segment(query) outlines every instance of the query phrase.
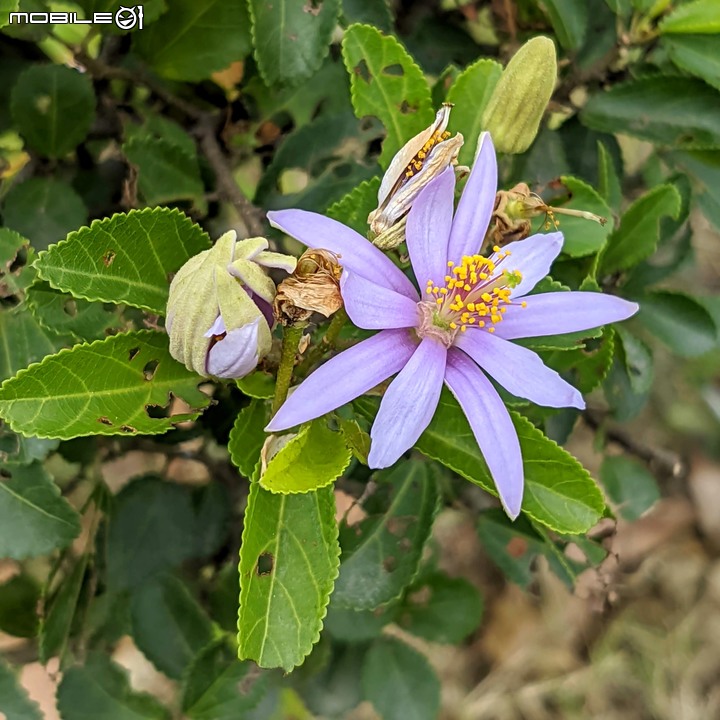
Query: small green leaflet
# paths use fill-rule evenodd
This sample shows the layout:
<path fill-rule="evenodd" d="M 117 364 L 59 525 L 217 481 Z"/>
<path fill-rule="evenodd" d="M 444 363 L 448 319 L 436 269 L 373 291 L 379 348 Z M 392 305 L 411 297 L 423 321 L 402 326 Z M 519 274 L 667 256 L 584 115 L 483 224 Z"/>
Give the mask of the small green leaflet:
<path fill-rule="evenodd" d="M 350 77 L 352 102 L 356 115 L 360 118 L 371 115 L 379 118 L 387 130 L 387 134 L 379 161 L 382 168 L 387 168 L 393 156 L 409 139 L 429 126 L 434 118 L 430 89 L 422 72 L 402 45 L 393 36 L 386 36 L 370 25 L 353 24 L 346 31 L 343 40 L 343 57 Z M 400 72 L 395 69 L 399 64 Z"/>
<path fill-rule="evenodd" d="M 189 258 L 210 247 L 210 239 L 204 231 L 178 210 L 163 208 L 153 208 L 114 215 L 110 218 L 94 221 L 90 226 L 71 233 L 66 239 L 40 254 L 35 264 L 40 276 L 54 287 L 86 300 L 129 304 L 164 316 L 168 297 L 170 278 Z"/>
<path fill-rule="evenodd" d="M 666 17 L 659 24 L 660 33 L 665 34 L 675 33 L 680 34 L 688 34 L 692 33 L 717 35 L 720 31 L 720 7 L 716 0 L 695 0 L 677 7 Z"/>
<path fill-rule="evenodd" d="M 325 612 L 337 573 L 339 553 L 334 496 L 331 486 L 303 494 L 283 495 L 270 493 L 255 483 L 251 483 L 240 554 L 240 601 L 238 629 L 239 658 L 253 660 L 261 667 L 279 667 L 288 672 L 301 663 L 319 637 Z"/>
<path fill-rule="evenodd" d="M 194 418 L 209 402 L 209 398 L 197 389 L 200 378 L 169 356 L 167 334 L 147 330 L 118 335 L 90 344 L 83 344 L 47 357 L 40 363 L 23 370 L 0 386 L 0 417 L 4 418 L 13 430 L 28 435 L 65 439 L 92 434 L 159 434 L 171 429 L 175 423 Z M 171 401 L 171 394 L 181 398 L 193 408 L 191 412 L 165 417 L 165 409 Z"/>
<path fill-rule="evenodd" d="M 241 410 L 236 419 L 230 434 L 228 446 L 232 462 L 236 465 L 244 476 L 248 478 L 253 477 L 256 466 L 260 458 L 260 453 L 267 435 L 263 429 L 270 419 L 269 406 L 261 400 L 253 399 L 250 404 Z"/>
<path fill-rule="evenodd" d="M 320 418 L 304 426 L 297 435 L 280 449 L 269 461 L 266 468 L 259 481 L 264 489 L 277 493 L 303 493 L 313 491 L 330 484 L 345 471 L 351 460 L 351 454 L 341 433 L 329 429 L 325 419 Z"/>
<path fill-rule="evenodd" d="M 621 516 L 628 521 L 635 521 L 660 498 L 660 492 L 654 476 L 640 463 L 633 459 L 622 456 L 605 456 L 600 471 L 600 478 L 609 498 Z"/>
<path fill-rule="evenodd" d="M 2 711 L 7 720 L 42 720 L 43 715 L 35 701 L 30 699 L 26 691 L 20 684 L 12 669 L 2 661 L 0 661 L 0 698 L 2 698 Z"/>
<path fill-rule="evenodd" d="M 2 530 L 0 537 L 0 557 L 18 559 L 48 554 L 54 549 L 66 547 L 80 533 L 80 520 L 78 514 L 61 495 L 59 489 L 45 471 L 41 463 L 37 462 L 28 465 L 0 464 L 0 526 Z"/>

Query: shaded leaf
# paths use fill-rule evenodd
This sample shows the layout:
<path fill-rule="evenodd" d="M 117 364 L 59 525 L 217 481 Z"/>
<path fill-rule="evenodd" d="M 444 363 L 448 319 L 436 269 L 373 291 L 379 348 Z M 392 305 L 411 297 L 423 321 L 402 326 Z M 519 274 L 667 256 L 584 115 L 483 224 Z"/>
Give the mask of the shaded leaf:
<path fill-rule="evenodd" d="M 0 630 L 12 636 L 30 638 L 36 635 L 38 628 L 37 606 L 40 599 L 40 588 L 35 580 L 26 574 L 21 573 L 0 584 Z"/>
<path fill-rule="evenodd" d="M 589 19 L 589 6 L 587 2 L 576 2 L 572 0 L 542 0 L 542 4 L 549 17 L 558 40 L 565 50 L 575 50 L 583 43 Z"/>
<path fill-rule="evenodd" d="M 378 117 L 388 131 L 379 161 L 383 169 L 388 166 L 393 156 L 410 138 L 430 125 L 434 117 L 430 89 L 422 72 L 399 42 L 394 37 L 382 35 L 377 29 L 367 25 L 353 24 L 347 30 L 343 39 L 343 56 L 350 78 L 352 100 L 355 113 L 360 118 L 369 115 Z"/>
<path fill-rule="evenodd" d="M 383 720 L 435 720 L 440 710 L 440 683 L 438 678 L 425 657 L 398 639 L 388 637 L 375 642 L 366 655 L 362 672 L 362 684 L 364 697 L 370 701 Z"/>
<path fill-rule="evenodd" d="M 351 454 L 341 433 L 329 429 L 325 419 L 319 418 L 302 427 L 299 433 L 279 450 L 270 460 L 259 481 L 262 488 L 278 493 L 303 493 L 313 491 L 330 484 L 344 472 L 350 462 Z"/>
<path fill-rule="evenodd" d="M 598 141 L 597 145 L 598 149 L 598 192 L 612 210 L 619 210 L 622 199 L 622 190 L 619 177 L 611 154 L 607 149 L 602 141 Z"/>
<path fill-rule="evenodd" d="M 197 416 L 198 410 L 209 404 L 209 398 L 198 390 L 198 376 L 188 370 L 169 355 L 167 334 L 151 331 L 139 331 L 115 336 L 89 344 L 83 344 L 47 357 L 40 363 L 20 372 L 0 387 L 0 414 L 14 430 L 23 434 L 65 439 L 92 434 L 163 434 L 177 423 Z M 184 399 L 196 411 L 163 417 L 155 411 L 167 407 L 172 395 Z"/>
<path fill-rule="evenodd" d="M 615 335 L 621 345 L 622 357 L 630 384 L 635 393 L 642 394 L 649 392 L 653 379 L 653 356 L 647 345 L 633 334 L 621 326 L 614 327 Z"/>
<path fill-rule="evenodd" d="M 660 498 L 660 492 L 656 481 L 652 474 L 646 470 L 644 466 L 635 460 L 621 456 L 607 456 L 603 461 L 600 471 L 600 479 L 610 499 L 622 517 L 630 522 L 636 520 Z"/>
<path fill-rule="evenodd" d="M 389 32 L 392 30 L 393 20 L 392 14 L 388 0 L 342 0 L 342 14 L 346 21 L 350 23 L 364 23 L 375 26 L 384 32 Z"/>
<path fill-rule="evenodd" d="M 0 557 L 18 559 L 47 554 L 55 549 L 66 547 L 80 532 L 79 515 L 61 495 L 59 490 L 40 463 L 36 462 L 29 465 L 17 465 L 5 464 L 0 467 L 0 526 L 2 530 L 0 537 Z"/>
<path fill-rule="evenodd" d="M 2 710 L 7 720 L 43 720 L 43 715 L 35 701 L 30 699 L 26 691 L 20 684 L 14 673 L 8 665 L 0 660 L 0 698 L 2 698 Z"/>
<path fill-rule="evenodd" d="M 398 608 L 397 604 L 386 605 L 372 610 L 359 610 L 341 607 L 331 598 L 331 602 L 328 608 L 328 612 L 324 622 L 324 629 L 336 639 L 346 642 L 358 642 L 373 639 L 380 636 L 384 627 L 395 618 Z"/>
<path fill-rule="evenodd" d="M 248 478 L 253 477 L 255 468 L 260 458 L 260 452 L 267 436 L 264 429 L 270 418 L 268 404 L 258 400 L 253 400 L 250 404 L 241 410 L 236 419 L 230 434 L 228 449 L 232 461 L 240 470 L 243 475 Z"/>
<path fill-rule="evenodd" d="M 340 538 L 343 551 L 339 575 L 333 595 L 333 605 L 360 610 L 374 609 L 399 597 L 416 575 L 424 546 L 429 537 L 439 500 L 439 495 L 435 479 L 429 471 L 426 463 L 409 461 L 377 476 L 378 487 L 375 496 L 366 505 L 367 517 L 354 526 L 342 525 Z"/>
<path fill-rule="evenodd" d="M 319 637 L 322 621 L 337 573 L 339 552 L 333 490 L 328 487 L 309 493 L 290 495 L 274 495 L 252 482 L 246 513 L 240 556 L 240 602 L 238 628 L 239 658 L 253 660 L 262 667 L 280 667 L 288 672 L 301 663 Z"/>
<path fill-rule="evenodd" d="M 326 214 L 330 217 L 352 228 L 364 236 L 368 236 L 369 228 L 367 219 L 370 212 L 377 207 L 377 195 L 380 185 L 381 177 L 374 177 L 363 182 L 349 193 L 329 207 Z"/>
<path fill-rule="evenodd" d="M 62 157 L 84 140 L 94 119 L 95 111 L 95 95 L 90 77 L 64 65 L 34 65 L 19 75 L 12 93 L 11 107 L 14 123 L 29 145 L 42 155 L 54 158 Z"/>
<path fill-rule="evenodd" d="M 718 35 L 681 35 L 664 36 L 662 44 L 672 61 L 680 68 L 702 79 L 720 90 L 720 55 L 717 50 L 718 42 Z"/>
<path fill-rule="evenodd" d="M 291 0 L 275 0 L 271 3 L 260 0 L 249 0 L 255 55 L 261 74 L 268 85 L 285 84 L 296 85 L 313 74 L 320 66 L 328 51 L 332 33 L 336 25 L 340 8 L 340 0 L 325 0 L 318 5 L 305 4 Z"/>
<path fill-rule="evenodd" d="M 169 291 L 170 275 L 180 269 L 189 258 L 210 247 L 209 236 L 180 211 L 163 208 L 155 208 L 114 215 L 110 218 L 95 221 L 90 225 L 70 234 L 66 240 L 41 253 L 36 264 L 40 276 L 55 288 L 92 301 L 123 303 L 164 315 Z"/>

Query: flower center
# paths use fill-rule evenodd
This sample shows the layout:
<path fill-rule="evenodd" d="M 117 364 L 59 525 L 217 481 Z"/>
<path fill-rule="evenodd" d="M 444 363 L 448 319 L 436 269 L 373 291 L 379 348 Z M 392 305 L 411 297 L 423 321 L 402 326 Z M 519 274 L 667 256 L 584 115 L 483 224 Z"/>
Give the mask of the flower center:
<path fill-rule="evenodd" d="M 501 322 L 509 305 L 527 306 L 525 302 L 515 303 L 510 300 L 512 290 L 523 280 L 520 271 L 503 268 L 512 252 L 495 247 L 493 256 L 486 258 L 480 255 L 464 256 L 460 264 L 449 261 L 444 286 L 438 286 L 431 280 L 427 281 L 426 293 L 434 298 L 434 302 L 426 301 L 421 303 L 421 320 L 419 331 L 422 336 L 442 335 L 444 344 L 449 347 L 458 331 L 463 332 L 470 326 L 484 328 L 491 333 L 495 331 L 495 325 Z"/>

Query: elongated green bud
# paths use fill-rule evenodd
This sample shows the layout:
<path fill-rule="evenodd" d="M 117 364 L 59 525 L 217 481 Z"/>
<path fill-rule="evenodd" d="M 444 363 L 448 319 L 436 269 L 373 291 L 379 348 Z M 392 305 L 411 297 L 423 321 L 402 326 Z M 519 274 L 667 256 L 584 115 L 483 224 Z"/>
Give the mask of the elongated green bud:
<path fill-rule="evenodd" d="M 540 36 L 532 39 L 523 45 L 511 59 L 502 74 L 489 101 L 482 118 L 483 129 L 489 131 L 496 149 L 500 152 L 517 154 L 526 151 L 536 137 L 541 119 L 552 94 L 557 78 L 557 63 L 554 43 L 549 38 Z"/>

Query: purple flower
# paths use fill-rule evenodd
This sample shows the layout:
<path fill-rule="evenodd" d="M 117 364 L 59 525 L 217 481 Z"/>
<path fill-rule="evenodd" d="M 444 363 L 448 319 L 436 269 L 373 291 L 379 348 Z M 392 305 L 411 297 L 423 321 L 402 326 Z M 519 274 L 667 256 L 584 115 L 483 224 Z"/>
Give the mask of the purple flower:
<path fill-rule="evenodd" d="M 562 233 L 541 234 L 495 249 L 488 258 L 478 255 L 491 217 L 497 185 L 496 157 L 487 132 L 481 138 L 476 161 L 454 215 L 455 174 L 450 167 L 420 192 L 407 218 L 406 238 L 413 270 L 422 290 L 422 295 L 388 257 L 354 231 L 324 216 L 296 209 L 268 213 L 272 224 L 310 247 L 327 249 L 339 255 L 343 266 L 342 293 L 348 315 L 358 327 L 381 331 L 327 361 L 298 387 L 267 426 L 267 431 L 280 431 L 316 418 L 358 397 L 396 373 L 383 398 L 371 432 L 370 467 L 389 467 L 416 442 L 434 415 L 444 382 L 461 405 L 486 461 L 507 514 L 513 519 L 519 514 L 523 492 L 523 464 L 518 438 L 509 414 L 488 376 L 514 395 L 548 407 L 585 407 L 581 394 L 529 350 L 510 341 L 515 339 L 575 332 L 626 319 L 637 311 L 638 305 L 613 296 L 588 292 L 559 292 L 526 296 L 545 275 L 562 248 Z"/>

